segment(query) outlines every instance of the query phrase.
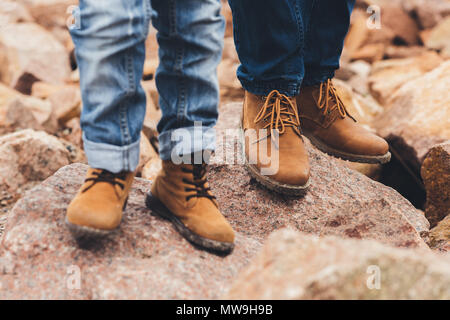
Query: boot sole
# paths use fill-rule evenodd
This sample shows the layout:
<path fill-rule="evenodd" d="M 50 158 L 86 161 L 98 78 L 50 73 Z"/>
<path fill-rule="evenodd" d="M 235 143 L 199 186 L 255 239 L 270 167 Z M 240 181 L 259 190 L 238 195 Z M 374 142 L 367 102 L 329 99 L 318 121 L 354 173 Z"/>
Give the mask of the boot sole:
<path fill-rule="evenodd" d="M 276 192 L 280 194 L 291 196 L 300 196 L 305 195 L 310 185 L 310 179 L 308 179 L 307 183 L 299 186 L 297 185 L 283 184 L 276 181 L 266 176 L 260 174 L 258 169 L 249 163 L 245 153 L 245 145 L 244 132 L 242 126 L 242 116 L 241 114 L 240 131 L 240 139 L 242 156 L 245 161 L 244 165 L 250 176 L 256 180 L 259 184 L 268 189 Z"/>
<path fill-rule="evenodd" d="M 246 162 L 245 166 L 251 177 L 253 178 L 260 184 L 264 187 L 272 191 L 282 194 L 292 196 L 297 196 L 304 195 L 307 191 L 310 185 L 310 178 L 305 185 L 299 186 L 296 185 L 282 184 L 276 181 L 265 176 L 260 174 L 258 169 L 251 165 Z"/>
<path fill-rule="evenodd" d="M 304 132 L 303 134 L 310 140 L 313 145 L 321 151 L 325 153 L 334 157 L 353 162 L 373 164 L 383 164 L 388 163 L 391 159 L 391 153 L 389 152 L 383 155 L 379 156 L 375 156 L 361 155 L 343 152 L 328 146 L 320 140 L 316 138 L 311 134 Z"/>
<path fill-rule="evenodd" d="M 73 237 L 77 240 L 87 240 L 94 239 L 103 238 L 111 234 L 115 229 L 111 230 L 105 230 L 82 226 L 74 224 L 68 221 L 66 217 L 65 222 Z"/>
<path fill-rule="evenodd" d="M 98 239 L 104 238 L 108 236 L 114 232 L 117 228 L 110 230 L 99 229 L 75 224 L 71 223 L 66 216 L 65 222 L 69 230 L 74 238 L 78 241 L 83 242 Z M 128 200 L 128 196 L 123 207 L 123 211 L 125 211 Z"/>
<path fill-rule="evenodd" d="M 146 199 L 146 204 L 147 208 L 162 218 L 169 221 L 174 225 L 176 230 L 180 234 L 188 241 L 193 244 L 201 247 L 207 249 L 218 252 L 227 253 L 231 252 L 234 248 L 234 243 L 222 242 L 205 238 L 198 235 L 193 232 L 184 225 L 181 220 L 172 213 L 160 200 L 155 197 L 150 193 L 148 193 Z"/>

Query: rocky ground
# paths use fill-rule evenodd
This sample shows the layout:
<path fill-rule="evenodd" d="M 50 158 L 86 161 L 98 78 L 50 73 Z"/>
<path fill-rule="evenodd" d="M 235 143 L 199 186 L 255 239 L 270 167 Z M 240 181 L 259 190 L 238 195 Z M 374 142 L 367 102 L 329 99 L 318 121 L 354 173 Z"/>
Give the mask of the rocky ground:
<path fill-rule="evenodd" d="M 156 124 L 161 114 L 153 77 L 158 63 L 155 29 L 150 30 L 142 83 L 147 93 L 147 110 L 141 141 L 141 161 L 123 224 L 111 240 L 88 248 L 79 248 L 63 225 L 65 208 L 81 183 L 86 169 L 79 118 L 82 107 L 77 66 L 73 53 L 73 44 L 67 31 L 67 10 L 76 0 L 3 0 L 0 6 L 0 182 L 0 298 L 184 298 L 300 299 L 305 298 L 449 298 L 450 202 L 450 25 L 450 0 L 358 0 L 335 82 L 350 112 L 357 120 L 389 141 L 394 160 L 386 166 L 354 164 L 327 156 L 307 144 L 312 164 L 312 188 L 303 198 L 284 198 L 263 189 L 252 180 L 241 166 L 221 163 L 220 153 L 235 154 L 240 144 L 228 136 L 227 129 L 237 128 L 243 92 L 234 73 L 239 63 L 232 37 L 231 12 L 224 0 L 223 13 L 227 20 L 223 59 L 218 70 L 221 89 L 221 99 L 217 156 L 209 173 L 211 184 L 224 213 L 238 233 L 236 250 L 230 256 L 222 257 L 193 248 L 174 231 L 170 224 L 152 215 L 143 205 L 144 196 L 161 165 L 158 157 Z M 369 266 L 381 272 L 380 288 L 374 290 L 367 282 Z M 80 274 L 80 291 L 70 284 L 78 269 Z M 376 20 L 369 17 L 381 8 L 381 28 L 376 28 Z"/>

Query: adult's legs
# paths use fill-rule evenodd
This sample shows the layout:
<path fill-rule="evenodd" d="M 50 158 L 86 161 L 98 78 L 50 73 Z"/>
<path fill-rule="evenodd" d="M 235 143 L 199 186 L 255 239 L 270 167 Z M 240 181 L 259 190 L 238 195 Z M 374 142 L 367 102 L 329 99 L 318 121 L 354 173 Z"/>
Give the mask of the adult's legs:
<path fill-rule="evenodd" d="M 340 57 L 342 52 L 345 37 L 348 31 L 351 13 L 355 2 L 354 0 L 318 0 L 314 3 L 308 30 L 304 56 L 305 72 L 302 88 L 297 100 L 303 132 L 313 144 L 323 151 L 335 156 L 351 161 L 371 163 L 384 163 L 390 160 L 389 146 L 385 140 L 370 132 L 356 122 L 347 111 L 345 106 L 331 80 L 339 66 Z"/>
<path fill-rule="evenodd" d="M 305 72 L 303 84 L 307 86 L 318 84 L 334 77 L 334 73 L 339 67 L 339 63 L 344 43 L 344 39 L 348 31 L 350 23 L 350 17 L 356 0 L 315 0 L 313 4 L 310 21 L 306 34 L 306 38 L 304 54 L 304 62 Z"/>
<path fill-rule="evenodd" d="M 289 96 L 298 95 L 305 71 L 304 62 L 306 29 L 309 23 L 313 1 L 309 0 L 228 0 L 233 13 L 234 37 L 237 51 L 242 64 L 238 70 L 238 76 L 245 90 L 257 95 L 268 95 L 273 89 Z"/>
<path fill-rule="evenodd" d="M 243 107 L 242 127 L 246 136 L 245 145 L 246 166 L 250 174 L 265 187 L 284 194 L 295 195 L 303 194 L 309 186 L 310 170 L 308 156 L 301 137 L 300 124 L 295 97 L 299 92 L 304 74 L 304 42 L 313 2 L 306 0 L 229 0 L 233 14 L 235 42 L 238 54 L 242 64 L 238 70 L 238 76 L 246 92 Z"/>
<path fill-rule="evenodd" d="M 344 39 L 349 27 L 351 13 L 356 0 L 283 0 L 277 1 L 239 0 L 229 0 L 233 14 L 234 22 L 235 43 L 242 64 L 238 71 L 238 76 L 244 88 L 251 93 L 259 95 L 266 95 L 274 89 L 290 96 L 298 95 L 301 84 L 311 85 L 319 83 L 334 76 L 334 71 L 339 68 L 339 61 L 343 46 Z"/>

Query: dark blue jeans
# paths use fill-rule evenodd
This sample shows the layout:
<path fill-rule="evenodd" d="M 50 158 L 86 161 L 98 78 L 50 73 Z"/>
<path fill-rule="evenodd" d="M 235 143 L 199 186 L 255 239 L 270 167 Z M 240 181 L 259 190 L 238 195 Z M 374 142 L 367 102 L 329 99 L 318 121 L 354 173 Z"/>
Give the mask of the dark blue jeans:
<path fill-rule="evenodd" d="M 234 29 L 234 37 L 237 51 L 242 64 L 239 68 L 237 74 L 245 90 L 258 95 L 266 95 L 271 91 L 276 89 L 289 96 L 294 96 L 298 94 L 302 85 L 314 85 L 333 77 L 335 70 L 339 68 L 339 62 L 344 40 L 349 27 L 351 13 L 354 6 L 355 0 L 228 0 L 233 13 Z"/>

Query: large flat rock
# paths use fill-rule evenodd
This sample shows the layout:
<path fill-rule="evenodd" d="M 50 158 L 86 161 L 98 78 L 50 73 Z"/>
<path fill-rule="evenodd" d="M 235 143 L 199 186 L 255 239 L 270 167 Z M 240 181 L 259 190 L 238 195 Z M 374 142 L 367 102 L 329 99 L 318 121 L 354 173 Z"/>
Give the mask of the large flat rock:
<path fill-rule="evenodd" d="M 218 159 L 212 159 L 216 164 L 211 168 L 210 179 L 211 186 L 217 197 L 224 213 L 234 224 L 236 229 L 246 235 L 263 239 L 274 230 L 284 226 L 290 226 L 298 230 L 319 235 L 332 234 L 346 237 L 375 239 L 388 244 L 403 247 L 425 247 L 419 234 L 428 232 L 429 224 L 424 215 L 414 208 L 410 203 L 394 190 L 368 178 L 358 172 L 345 167 L 335 159 L 324 154 L 311 146 L 306 139 L 311 163 L 311 186 L 308 193 L 303 197 L 299 198 L 281 196 L 259 186 L 246 172 L 242 165 L 229 165 L 223 156 L 233 154 L 233 150 L 241 150 L 234 129 L 239 127 L 240 104 L 233 103 L 223 106 L 217 128 L 219 136 L 216 155 Z M 238 157 L 235 163 L 241 163 L 242 159 Z"/>
<path fill-rule="evenodd" d="M 65 226 L 64 221 L 66 207 L 82 182 L 87 166 L 80 164 L 74 164 L 61 169 L 53 176 L 31 191 L 19 201 L 9 215 L 0 255 L 0 299 L 120 299 L 194 299 L 219 298 L 233 278 L 260 246 L 258 241 L 242 235 L 237 236 L 236 248 L 231 256 L 222 257 L 196 249 L 179 236 L 169 223 L 151 215 L 150 211 L 145 208 L 144 198 L 150 187 L 151 183 L 142 179 L 136 179 L 129 200 L 127 210 L 120 228 L 109 240 L 81 250 Z M 81 290 L 76 290 L 76 275 L 79 267 Z"/>

